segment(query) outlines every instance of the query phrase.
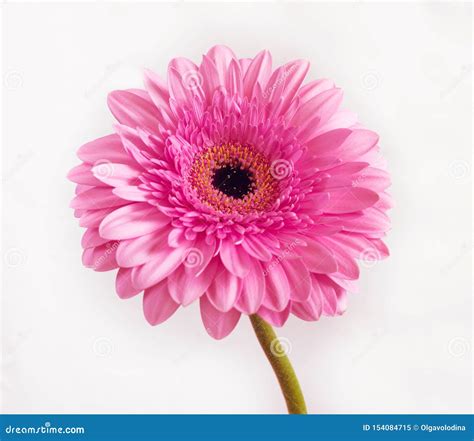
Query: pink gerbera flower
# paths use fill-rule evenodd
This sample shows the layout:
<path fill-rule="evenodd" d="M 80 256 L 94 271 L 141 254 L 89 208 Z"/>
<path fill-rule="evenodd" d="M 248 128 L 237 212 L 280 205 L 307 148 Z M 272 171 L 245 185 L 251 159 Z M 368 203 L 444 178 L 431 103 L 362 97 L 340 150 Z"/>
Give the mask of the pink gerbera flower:
<path fill-rule="evenodd" d="M 302 85 L 310 63 L 299 59 L 273 70 L 269 51 L 262 51 L 254 59 L 239 59 L 228 47 L 216 46 L 209 50 L 199 66 L 184 57 L 170 61 L 166 82 L 150 71 L 145 73 L 145 88 L 111 92 L 108 99 L 110 109 L 117 121 L 113 133 L 83 145 L 77 153 L 82 162 L 70 172 L 69 178 L 78 184 L 72 204 L 81 226 L 87 228 L 82 240 L 84 265 L 98 271 L 118 269 L 115 288 L 122 299 L 142 293 L 145 317 L 153 326 L 165 321 L 180 307 L 199 300 L 202 317 L 207 333 L 220 340 L 232 331 L 242 314 L 257 315 L 275 326 L 283 326 L 291 313 L 304 320 L 318 320 L 320 316 L 341 314 L 346 309 L 346 292 L 355 290 L 359 271 L 356 259 L 373 260 L 389 255 L 382 239 L 390 225 L 385 212 L 392 205 L 386 191 L 390 181 L 378 149 L 378 135 L 360 125 L 354 114 L 341 108 L 342 91 L 326 78 Z"/>

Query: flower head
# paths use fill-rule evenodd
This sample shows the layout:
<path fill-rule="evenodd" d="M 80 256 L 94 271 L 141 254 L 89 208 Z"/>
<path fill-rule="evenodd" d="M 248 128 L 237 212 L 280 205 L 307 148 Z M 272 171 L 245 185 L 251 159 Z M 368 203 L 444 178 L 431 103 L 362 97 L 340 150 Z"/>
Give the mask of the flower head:
<path fill-rule="evenodd" d="M 342 92 L 329 80 L 312 81 L 302 85 L 310 64 L 302 59 L 273 69 L 269 51 L 262 51 L 254 59 L 239 59 L 228 47 L 216 46 L 209 50 L 199 66 L 187 59 L 177 58 L 170 61 L 166 82 L 150 71 L 145 74 L 145 88 L 111 92 L 108 99 L 110 109 L 117 121 L 114 133 L 85 144 L 77 151 L 82 163 L 70 172 L 69 178 L 77 184 L 72 206 L 81 226 L 87 228 L 82 240 L 84 265 L 98 271 L 118 269 L 116 287 L 119 297 L 128 298 L 143 292 L 144 316 L 153 325 L 163 322 L 179 308 L 199 299 L 202 318 L 209 335 L 222 339 L 233 330 L 242 314 L 257 314 L 275 326 L 283 326 L 291 313 L 305 320 L 318 320 L 320 316 L 342 314 L 346 305 L 346 291 L 355 291 L 359 270 L 356 260 L 373 261 L 389 255 L 382 239 L 390 225 L 385 213 L 392 203 L 386 192 L 390 180 L 377 146 L 378 136 L 360 125 L 353 113 L 341 109 Z"/>

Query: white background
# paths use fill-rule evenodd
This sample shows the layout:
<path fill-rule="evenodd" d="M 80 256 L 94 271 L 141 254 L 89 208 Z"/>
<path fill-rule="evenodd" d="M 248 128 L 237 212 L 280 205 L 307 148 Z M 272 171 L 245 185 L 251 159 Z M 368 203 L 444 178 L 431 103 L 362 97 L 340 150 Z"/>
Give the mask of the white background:
<path fill-rule="evenodd" d="M 291 342 L 291 356 L 312 413 L 466 413 L 471 411 L 471 283 L 470 266 L 472 243 L 470 228 L 471 144 L 471 6 L 467 4 L 318 3 L 202 4 L 181 2 L 168 4 L 4 4 L 4 132 L 3 191 L 4 195 L 2 336 L 2 412 L 21 413 L 278 413 L 286 411 L 275 380 L 245 316 L 230 337 L 218 342 L 209 337 L 202 326 L 196 304 L 182 310 L 160 327 L 150 327 L 142 316 L 140 296 L 124 302 L 114 294 L 114 273 L 94 273 L 81 266 L 80 229 L 68 206 L 75 187 L 64 178 L 70 168 L 79 163 L 74 153 L 81 144 L 111 131 L 112 118 L 105 104 L 108 90 L 141 86 L 141 68 L 149 67 L 164 75 L 169 58 L 180 55 L 197 60 L 211 46 L 219 42 L 231 46 L 239 56 L 248 57 L 265 48 L 271 50 L 276 64 L 303 57 L 313 62 L 309 78 L 330 77 L 345 90 L 345 105 L 359 113 L 361 122 L 381 134 L 381 147 L 389 161 L 396 207 L 392 212 L 393 229 L 388 238 L 392 258 L 362 270 L 360 294 L 352 295 L 346 315 L 309 324 L 292 317 L 279 334 Z"/>

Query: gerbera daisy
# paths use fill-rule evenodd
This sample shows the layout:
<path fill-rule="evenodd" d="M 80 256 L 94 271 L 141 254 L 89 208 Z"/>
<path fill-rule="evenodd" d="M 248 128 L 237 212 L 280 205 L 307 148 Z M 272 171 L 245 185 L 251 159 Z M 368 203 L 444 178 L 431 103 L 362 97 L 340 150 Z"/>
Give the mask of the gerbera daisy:
<path fill-rule="evenodd" d="M 155 325 L 166 320 L 180 307 L 199 300 L 203 324 L 212 338 L 221 339 L 233 330 L 242 314 L 250 315 L 261 324 L 283 325 L 291 313 L 304 320 L 318 320 L 320 316 L 340 314 L 346 309 L 346 291 L 355 291 L 359 270 L 356 259 L 378 259 L 389 255 L 382 239 L 390 225 L 385 212 L 391 205 L 386 189 L 391 182 L 379 153 L 377 134 L 360 126 L 354 113 L 341 109 L 342 91 L 326 78 L 302 84 L 309 68 L 308 61 L 296 60 L 273 70 L 270 52 L 262 51 L 253 59 L 239 59 L 228 47 L 216 46 L 209 50 L 199 66 L 186 58 L 176 58 L 169 63 L 166 82 L 150 70 L 145 73 L 144 89 L 113 91 L 108 98 L 108 105 L 117 122 L 113 133 L 83 145 L 77 153 L 83 163 L 70 171 L 69 178 L 77 184 L 76 195 L 71 204 L 80 225 L 87 228 L 82 240 L 84 265 L 98 271 L 118 269 L 115 288 L 122 299 L 143 293 L 144 314 L 150 324 Z"/>

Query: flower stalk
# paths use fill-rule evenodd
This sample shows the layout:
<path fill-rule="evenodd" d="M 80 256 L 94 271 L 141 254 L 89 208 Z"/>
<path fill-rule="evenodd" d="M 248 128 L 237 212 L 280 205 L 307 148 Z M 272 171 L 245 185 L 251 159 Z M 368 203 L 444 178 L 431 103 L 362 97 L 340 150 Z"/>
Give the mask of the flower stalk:
<path fill-rule="evenodd" d="M 286 354 L 284 349 L 282 350 L 281 344 L 272 327 L 265 321 L 254 313 L 250 318 L 253 328 L 261 346 L 274 371 L 281 388 L 287 407 L 289 414 L 307 414 L 306 406 L 303 394 L 297 377 L 289 359 Z"/>

